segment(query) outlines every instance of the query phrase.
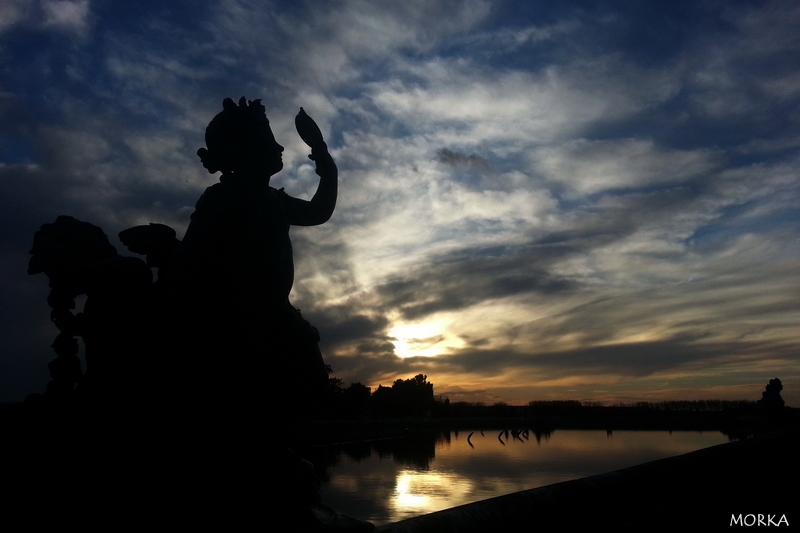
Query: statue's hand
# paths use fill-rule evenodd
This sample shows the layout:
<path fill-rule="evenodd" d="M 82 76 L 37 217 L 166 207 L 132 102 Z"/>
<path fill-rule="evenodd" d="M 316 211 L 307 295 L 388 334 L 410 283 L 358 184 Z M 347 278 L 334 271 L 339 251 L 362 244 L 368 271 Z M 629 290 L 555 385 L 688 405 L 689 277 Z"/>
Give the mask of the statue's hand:
<path fill-rule="evenodd" d="M 321 177 L 337 177 L 337 168 L 331 156 L 326 149 L 324 151 L 312 150 L 312 154 L 308 156 L 316 165 L 315 173 Z"/>
<path fill-rule="evenodd" d="M 176 237 L 175 230 L 163 224 L 151 223 L 147 225 L 142 225 L 129 228 L 120 232 L 119 237 L 123 244 L 133 253 L 146 255 L 148 266 L 160 267 L 165 266 L 180 242 Z"/>
<path fill-rule="evenodd" d="M 311 159 L 315 160 L 315 152 L 327 152 L 327 146 L 324 140 L 321 132 L 319 128 L 312 118 L 308 116 L 302 107 L 301 108 L 295 119 L 296 130 L 302 139 L 312 150 Z"/>

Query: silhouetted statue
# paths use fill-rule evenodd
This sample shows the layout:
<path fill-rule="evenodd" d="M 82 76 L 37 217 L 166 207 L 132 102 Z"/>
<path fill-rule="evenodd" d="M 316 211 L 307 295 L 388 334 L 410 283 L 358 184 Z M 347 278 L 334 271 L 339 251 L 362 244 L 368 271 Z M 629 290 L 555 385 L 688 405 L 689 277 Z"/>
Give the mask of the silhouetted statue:
<path fill-rule="evenodd" d="M 286 428 L 307 414 L 326 387 L 329 373 L 318 348 L 319 334 L 288 301 L 295 273 L 289 227 L 320 225 L 330 218 L 336 205 L 338 172 L 317 125 L 301 109 L 295 120 L 299 135 L 309 145 L 320 183 L 311 201 L 300 200 L 270 186 L 270 178 L 282 169 L 282 146 L 276 142 L 260 100 L 247 101 L 243 96 L 238 105 L 228 98 L 205 132 L 206 146 L 197 152 L 209 173 L 222 172 L 220 182 L 207 188 L 198 202 L 182 242 L 172 228 L 156 223 L 122 231 L 119 238 L 131 251 L 146 255 L 147 261 L 119 256 L 100 228 L 63 215 L 36 233 L 29 273 L 43 272 L 50 278 L 52 319 L 61 332 L 53 346 L 59 357 L 48 366 L 53 378 L 45 397 L 69 397 L 75 387 L 91 400 L 87 405 L 116 409 L 122 405 L 131 406 L 144 397 L 159 399 L 144 404 L 137 466 L 129 468 L 129 475 L 144 477 L 162 472 L 179 484 L 183 499 L 192 504 L 181 512 L 200 516 L 217 509 L 216 518 L 228 522 L 236 517 L 245 522 L 261 513 L 268 495 L 257 488 L 272 487 L 272 504 L 283 512 L 282 530 L 325 531 L 370 531 L 374 526 L 340 514 L 321 504 L 313 467 L 268 434 L 266 427 Z M 83 337 L 88 371 L 81 377 L 76 335 Z M 168 484 L 152 488 L 155 499 L 169 500 L 175 487 Z M 83 314 L 72 315 L 77 295 L 88 295 Z M 158 281 L 153 286 L 150 266 L 159 268 Z"/>
<path fill-rule="evenodd" d="M 174 333 L 169 356 L 175 358 L 174 381 L 181 384 L 179 403 L 195 413 L 197 426 L 188 433 L 213 431 L 211 453 L 228 455 L 225 461 L 236 465 L 237 499 L 245 497 L 268 476 L 277 491 L 277 503 L 293 526 L 318 530 L 372 530 L 372 525 L 345 517 L 321 505 L 310 466 L 265 432 L 264 424 L 283 429 L 306 414 L 323 392 L 329 376 L 318 346 L 319 334 L 288 301 L 294 278 L 293 255 L 289 232 L 291 226 L 313 226 L 329 221 L 337 201 L 338 171 L 316 124 L 301 110 L 296 119 L 298 132 L 311 149 L 310 159 L 314 161 L 321 182 L 311 201 L 298 199 L 270 186 L 270 178 L 283 169 L 282 147 L 274 138 L 261 100 L 247 101 L 243 96 L 238 104 L 226 97 L 222 112 L 216 115 L 205 130 L 206 147 L 196 152 L 209 173 L 222 172 L 220 182 L 207 188 L 197 203 L 185 235 L 159 273 L 158 287 Z"/>
<path fill-rule="evenodd" d="M 73 333 L 66 333 L 62 331 L 56 338 L 52 346 L 58 357 L 47 365 L 52 380 L 47 386 L 45 397 L 59 403 L 69 403 L 73 402 L 75 388 L 82 376 L 80 360 L 77 355 L 79 350 L 78 342 Z"/>
<path fill-rule="evenodd" d="M 146 339 L 149 331 L 148 318 L 152 273 L 144 262 L 135 258 L 120 256 L 99 227 L 68 216 L 59 216 L 55 222 L 43 225 L 35 235 L 28 270 L 29 274 L 43 273 L 48 277 L 51 290 L 47 300 L 52 309 L 51 319 L 60 331 L 52 346 L 58 357 L 48 365 L 52 380 L 45 395 L 49 400 L 70 401 L 75 397 L 95 408 L 117 409 L 134 401 L 141 393 L 143 376 L 152 362 L 146 360 Z M 77 337 L 82 337 L 85 346 L 86 372 L 81 376 Z M 75 297 L 87 295 L 83 311 L 75 315 L 72 311 L 76 306 Z"/>
<path fill-rule="evenodd" d="M 228 98 L 223 103 L 223 111 L 213 118 L 206 131 L 206 146 L 197 151 L 208 172 L 222 171 L 220 182 L 208 188 L 198 201 L 185 236 L 159 274 L 159 284 L 177 336 L 174 352 L 182 354 L 176 370 L 184 384 L 188 401 L 205 401 L 210 409 L 222 404 L 259 407 L 273 402 L 299 412 L 273 415 L 285 419 L 298 415 L 325 385 L 328 376 L 317 345 L 319 334 L 288 301 L 294 274 L 292 247 L 288 232 L 291 225 L 309 226 L 325 223 L 334 211 L 337 195 L 337 169 L 320 134 L 310 149 L 321 182 L 311 201 L 300 200 L 270 186 L 270 178 L 282 169 L 282 146 L 276 143 L 260 100 L 247 102 L 243 97 L 238 105 Z M 293 390 L 284 390 L 285 398 L 267 395 L 278 388 L 269 382 L 276 378 L 282 383 L 292 384 Z"/>
<path fill-rule="evenodd" d="M 163 224 L 151 223 L 145 226 L 138 226 L 121 231 L 119 235 L 121 242 L 132 252 L 145 255 L 148 266 L 160 268 L 167 265 L 180 242 L 176 237 L 175 230 Z"/>
<path fill-rule="evenodd" d="M 763 408 L 773 410 L 784 408 L 784 401 L 780 395 L 783 387 L 781 381 L 777 378 L 775 378 L 770 380 L 766 386 L 765 390 L 762 394 L 762 398 L 758 402 L 759 406 Z"/>

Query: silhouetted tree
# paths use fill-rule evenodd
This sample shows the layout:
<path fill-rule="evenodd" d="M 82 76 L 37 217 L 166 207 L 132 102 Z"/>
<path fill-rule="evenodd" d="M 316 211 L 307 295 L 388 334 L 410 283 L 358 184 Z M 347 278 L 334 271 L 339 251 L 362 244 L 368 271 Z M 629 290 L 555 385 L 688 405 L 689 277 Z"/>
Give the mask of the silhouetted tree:
<path fill-rule="evenodd" d="M 400 416 L 421 416 L 429 414 L 434 404 L 433 384 L 427 381 L 427 375 L 419 374 L 412 378 L 404 380 L 399 378 L 392 384 L 391 388 L 379 386 L 373 395 L 373 400 L 378 414 L 391 417 Z"/>
<path fill-rule="evenodd" d="M 777 378 L 770 380 L 766 386 L 765 390 L 762 394 L 762 398 L 758 402 L 759 406 L 763 408 L 772 410 L 777 409 L 781 409 L 784 405 L 784 401 L 780 395 L 780 393 L 783 387 L 781 381 Z"/>
<path fill-rule="evenodd" d="M 342 391 L 343 407 L 344 411 L 347 416 L 362 416 L 367 413 L 370 404 L 371 392 L 371 388 L 360 383 L 356 382 L 351 384 Z"/>
<path fill-rule="evenodd" d="M 400 416 L 398 409 L 398 404 L 395 400 L 394 392 L 391 387 L 386 387 L 380 384 L 372 395 L 372 402 L 375 408 L 376 413 L 381 416 L 390 417 Z"/>

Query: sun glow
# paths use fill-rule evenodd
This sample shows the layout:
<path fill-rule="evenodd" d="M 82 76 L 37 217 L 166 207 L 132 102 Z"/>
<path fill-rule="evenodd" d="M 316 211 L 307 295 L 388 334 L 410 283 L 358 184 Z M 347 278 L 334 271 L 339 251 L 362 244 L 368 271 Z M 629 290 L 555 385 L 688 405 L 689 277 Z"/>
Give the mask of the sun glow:
<path fill-rule="evenodd" d="M 429 357 L 446 353 L 465 344 L 462 340 L 448 332 L 446 323 L 442 321 L 430 321 L 423 323 L 397 323 L 390 329 L 389 334 L 393 339 L 396 354 L 403 358 L 419 356 Z"/>

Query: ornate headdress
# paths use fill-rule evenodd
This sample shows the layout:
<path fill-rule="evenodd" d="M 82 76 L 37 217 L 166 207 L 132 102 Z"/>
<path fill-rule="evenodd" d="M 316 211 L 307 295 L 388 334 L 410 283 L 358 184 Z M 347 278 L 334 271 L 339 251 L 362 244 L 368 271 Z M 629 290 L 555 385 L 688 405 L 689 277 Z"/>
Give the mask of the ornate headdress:
<path fill-rule="evenodd" d="M 223 111 L 215 116 L 209 124 L 206 130 L 205 137 L 207 148 L 200 148 L 197 152 L 204 166 L 210 173 L 231 170 L 240 149 L 248 147 L 263 134 L 264 128 L 269 128 L 269 122 L 260 99 L 248 101 L 243 95 L 239 101 L 238 105 L 230 98 L 224 98 L 223 103 Z"/>

